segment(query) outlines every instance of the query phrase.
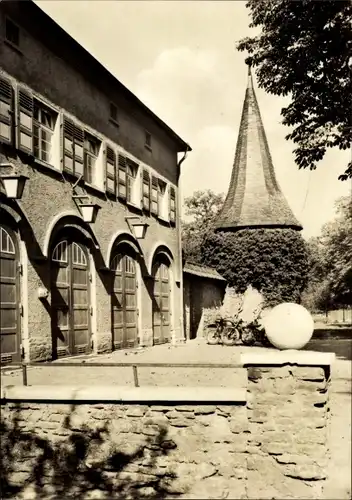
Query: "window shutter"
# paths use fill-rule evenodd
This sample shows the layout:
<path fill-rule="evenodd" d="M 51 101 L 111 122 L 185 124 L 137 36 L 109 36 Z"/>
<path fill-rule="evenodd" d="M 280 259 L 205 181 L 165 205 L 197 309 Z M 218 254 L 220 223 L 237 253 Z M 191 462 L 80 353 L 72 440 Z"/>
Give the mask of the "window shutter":
<path fill-rule="evenodd" d="M 9 144 L 13 144 L 14 134 L 14 111 L 13 88 L 10 81 L 6 79 L 0 78 L 0 141 Z"/>
<path fill-rule="evenodd" d="M 74 124 L 71 120 L 64 116 L 63 121 L 63 170 L 79 177 L 79 176 L 83 175 L 83 148 L 84 134 L 82 129 Z"/>
<path fill-rule="evenodd" d="M 33 153 L 33 107 L 34 109 L 33 97 L 31 93 L 22 89 L 18 89 L 18 149 L 24 152 L 31 154 Z"/>
<path fill-rule="evenodd" d="M 171 223 L 175 224 L 176 220 L 176 201 L 175 188 L 171 186 L 170 185 L 169 194 L 169 219 Z"/>
<path fill-rule="evenodd" d="M 63 146 L 62 144 L 63 152 L 63 169 L 65 172 L 69 172 L 73 175 L 74 169 L 74 155 L 73 138 L 75 127 L 72 121 L 64 116 L 63 123 Z"/>
<path fill-rule="evenodd" d="M 143 179 L 143 170 L 141 166 L 139 174 L 140 176 L 140 205 L 143 209 L 144 190 Z"/>
<path fill-rule="evenodd" d="M 83 148 L 84 138 L 84 134 L 83 129 L 74 124 L 74 133 L 73 137 L 74 141 L 74 174 L 78 177 L 84 174 L 84 152 Z"/>
<path fill-rule="evenodd" d="M 74 126 L 73 122 L 65 117 L 63 117 L 63 146 L 62 144 L 63 152 L 63 170 L 72 173 L 74 172 L 74 138 L 73 140 L 74 132 Z"/>
<path fill-rule="evenodd" d="M 110 193 L 116 195 L 116 155 L 113 149 L 108 146 L 106 148 L 106 190 Z"/>
<path fill-rule="evenodd" d="M 151 189 L 151 213 L 158 215 L 158 180 L 156 177 L 152 176 Z"/>
<path fill-rule="evenodd" d="M 147 170 L 143 170 L 143 183 L 142 181 L 143 189 L 143 203 L 142 205 L 144 210 L 148 211 L 149 213 L 150 209 L 150 175 L 148 171 Z"/>
<path fill-rule="evenodd" d="M 126 200 L 127 194 L 127 174 L 126 161 L 126 157 L 120 154 L 118 156 L 118 197 L 123 199 Z"/>

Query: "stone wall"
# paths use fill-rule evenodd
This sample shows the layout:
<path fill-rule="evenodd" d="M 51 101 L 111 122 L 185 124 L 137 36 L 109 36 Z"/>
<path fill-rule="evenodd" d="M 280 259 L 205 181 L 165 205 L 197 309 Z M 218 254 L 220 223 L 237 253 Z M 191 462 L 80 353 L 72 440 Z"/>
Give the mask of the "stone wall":
<path fill-rule="evenodd" d="M 66 404 L 46 404 L 30 403 L 17 405 L 12 403 L 3 408 L 2 417 L 8 430 L 3 433 L 3 441 L 11 442 L 11 451 L 5 455 L 5 476 L 13 488 L 19 487 L 26 495 L 39 489 L 45 499 L 52 493 L 66 499 L 78 493 L 79 498 L 169 498 L 175 495 L 185 498 L 245 498 L 247 464 L 247 417 L 245 405 L 153 405 L 85 404 L 74 406 Z"/>
<path fill-rule="evenodd" d="M 3 483 L 12 493 L 38 491 L 45 497 L 51 493 L 67 498 L 76 494 L 89 498 L 177 498 L 315 499 L 322 498 L 329 457 L 328 443 L 329 421 L 328 393 L 332 358 L 330 354 L 293 351 L 274 351 L 270 353 L 249 353 L 241 355 L 241 364 L 247 368 L 248 382 L 247 391 L 234 388 L 178 387 L 103 387 L 71 388 L 56 386 L 7 387 L 1 391 L 2 410 L 1 415 L 3 429 L 1 442 Z"/>
<path fill-rule="evenodd" d="M 294 494 L 299 498 L 321 498 L 323 481 L 326 477 L 327 457 L 327 434 L 329 415 L 327 400 L 327 388 L 328 382 L 323 367 L 303 367 L 286 365 L 281 367 L 249 367 L 248 372 L 248 390 L 250 397 L 248 403 L 248 416 L 250 435 L 248 443 L 248 498 L 289 498 Z M 265 497 L 262 492 L 264 488 Z"/>

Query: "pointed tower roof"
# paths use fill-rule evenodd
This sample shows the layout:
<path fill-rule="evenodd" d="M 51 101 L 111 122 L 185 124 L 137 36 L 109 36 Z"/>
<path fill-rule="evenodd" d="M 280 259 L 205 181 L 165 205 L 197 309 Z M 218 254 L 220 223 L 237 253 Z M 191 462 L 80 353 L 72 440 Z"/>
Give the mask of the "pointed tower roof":
<path fill-rule="evenodd" d="M 236 149 L 235 157 L 229 189 L 222 209 L 218 217 L 216 230 L 233 230 L 249 227 L 289 227 L 300 231 L 302 227 L 291 210 L 277 182 L 265 132 L 262 121 L 258 104 L 254 90 L 250 65 L 248 71 L 248 83 L 246 91 Z"/>

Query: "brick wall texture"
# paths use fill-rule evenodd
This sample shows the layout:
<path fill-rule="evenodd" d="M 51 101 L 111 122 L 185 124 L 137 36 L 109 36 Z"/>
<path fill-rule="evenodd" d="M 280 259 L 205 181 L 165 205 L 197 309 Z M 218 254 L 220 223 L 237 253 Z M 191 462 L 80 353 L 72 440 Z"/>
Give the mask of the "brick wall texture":
<path fill-rule="evenodd" d="M 30 494 L 47 496 L 99 498 L 185 498 L 236 498 L 261 499 L 284 498 L 317 499 L 322 497 L 328 458 L 327 438 L 329 426 L 328 390 L 329 374 L 321 368 L 284 365 L 280 367 L 248 367 L 248 405 L 235 404 L 220 406 L 210 402 L 203 406 L 192 404 L 178 406 L 167 403 L 157 406 L 153 404 L 76 404 L 8 403 L 2 406 L 2 484 L 21 499 Z"/>

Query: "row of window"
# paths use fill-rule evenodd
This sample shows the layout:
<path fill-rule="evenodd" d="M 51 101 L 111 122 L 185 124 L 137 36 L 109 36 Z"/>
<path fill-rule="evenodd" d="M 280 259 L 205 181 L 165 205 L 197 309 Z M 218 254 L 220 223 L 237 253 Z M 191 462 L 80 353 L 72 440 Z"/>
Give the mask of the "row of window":
<path fill-rule="evenodd" d="M 13 47 L 17 50 L 20 50 L 20 30 L 19 26 L 6 16 L 5 23 L 5 40 Z M 119 126 L 119 117 L 118 108 L 114 102 L 110 102 L 109 109 L 109 119 L 114 125 Z M 145 129 L 145 148 L 152 152 L 152 137 L 150 133 Z"/>
<path fill-rule="evenodd" d="M 140 165 L 125 154 L 119 152 L 90 133 L 69 118 L 63 115 L 62 120 L 62 127 L 59 114 L 35 97 L 27 90 L 17 88 L 17 106 L 15 106 L 15 93 L 10 81 L 0 77 L 0 141 L 13 145 L 16 144 L 18 149 L 55 168 L 62 162 L 62 170 L 76 177 L 84 179 L 85 183 L 104 189 L 109 194 L 123 201 L 133 204 L 147 212 L 174 223 L 176 219 L 176 197 L 175 188 Z M 17 124 L 17 133 L 15 138 L 16 122 Z"/>

